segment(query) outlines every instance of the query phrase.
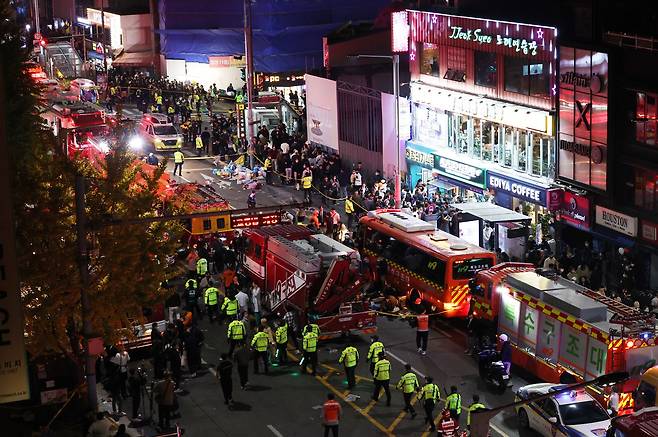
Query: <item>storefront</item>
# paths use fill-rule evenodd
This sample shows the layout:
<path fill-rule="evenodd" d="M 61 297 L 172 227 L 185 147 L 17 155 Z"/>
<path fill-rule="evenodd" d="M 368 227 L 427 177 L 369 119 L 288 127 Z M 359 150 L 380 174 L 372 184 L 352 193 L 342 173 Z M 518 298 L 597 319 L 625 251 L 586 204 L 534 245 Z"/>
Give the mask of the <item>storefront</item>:
<path fill-rule="evenodd" d="M 640 237 L 644 247 L 647 256 L 644 258 L 648 274 L 648 287 L 653 290 L 658 290 L 658 223 L 651 222 L 646 220 L 641 220 L 640 231 Z"/>
<path fill-rule="evenodd" d="M 608 243 L 615 246 L 628 248 L 635 245 L 635 238 L 638 234 L 638 218 L 598 205 L 595 205 L 595 224 L 592 230 L 595 242 L 594 247 L 595 250 L 599 249 L 604 253 Z M 597 245 L 602 246 L 597 248 Z"/>
<path fill-rule="evenodd" d="M 524 180 L 520 180 L 505 174 L 487 171 L 487 186 L 491 192 L 495 197 L 496 204 L 525 214 L 532 218 L 533 223 L 538 220 L 540 214 L 547 214 L 549 211 L 558 209 L 560 205 L 554 201 L 555 197 L 551 195 L 551 192 L 559 189 L 537 183 L 531 183 Z"/>

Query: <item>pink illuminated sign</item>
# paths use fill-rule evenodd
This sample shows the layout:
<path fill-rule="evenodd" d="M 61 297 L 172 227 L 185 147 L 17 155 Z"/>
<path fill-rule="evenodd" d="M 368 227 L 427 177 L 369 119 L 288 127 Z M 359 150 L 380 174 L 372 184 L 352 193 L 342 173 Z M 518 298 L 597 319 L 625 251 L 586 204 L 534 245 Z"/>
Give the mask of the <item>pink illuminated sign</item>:
<path fill-rule="evenodd" d="M 392 50 L 394 53 L 407 52 L 409 49 L 409 28 L 407 15 L 407 11 L 399 11 L 391 13 L 392 27 L 392 31 L 391 35 L 392 41 Z"/>

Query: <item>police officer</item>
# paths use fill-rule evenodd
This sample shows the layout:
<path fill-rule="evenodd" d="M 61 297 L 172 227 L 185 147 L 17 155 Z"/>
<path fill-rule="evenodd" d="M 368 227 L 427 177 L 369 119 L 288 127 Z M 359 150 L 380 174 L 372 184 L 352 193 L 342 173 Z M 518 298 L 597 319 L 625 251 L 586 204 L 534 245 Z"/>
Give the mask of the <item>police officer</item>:
<path fill-rule="evenodd" d="M 184 155 L 180 150 L 176 150 L 174 153 L 174 169 L 173 173 L 175 176 L 177 171 L 178 171 L 178 175 L 182 177 L 182 171 L 184 160 Z"/>
<path fill-rule="evenodd" d="M 451 393 L 447 397 L 445 403 L 445 408 L 449 410 L 452 418 L 458 423 L 461 412 L 462 407 L 461 402 L 461 397 L 456 386 L 451 386 Z"/>
<path fill-rule="evenodd" d="M 268 344 L 269 340 L 267 334 L 264 332 L 262 327 L 259 327 L 257 332 L 252 339 L 251 345 L 255 352 L 254 363 L 254 373 L 257 374 L 259 373 L 259 367 L 258 362 L 260 358 L 263 362 L 265 375 L 268 373 L 268 365 L 267 354 Z"/>
<path fill-rule="evenodd" d="M 197 286 L 197 281 L 193 279 L 188 279 L 185 284 L 185 296 L 186 310 L 193 312 L 193 320 L 200 316 L 200 312 L 198 306 L 198 300 L 199 294 Z"/>
<path fill-rule="evenodd" d="M 287 362 L 287 354 L 288 332 L 288 327 L 284 320 L 277 328 L 275 332 L 275 338 L 277 350 L 276 355 L 277 353 L 278 362 L 280 365 Z"/>
<path fill-rule="evenodd" d="M 437 402 L 439 398 L 439 389 L 437 385 L 433 383 L 433 378 L 430 376 L 426 376 L 426 383 L 419 393 L 419 398 L 424 402 L 423 406 L 426 414 L 425 421 L 426 424 L 429 424 L 431 431 L 435 431 L 436 427 L 434 423 L 433 411 Z"/>
<path fill-rule="evenodd" d="M 383 344 L 380 340 L 379 342 L 379 337 L 375 335 L 371 339 L 371 344 L 368 352 L 367 359 L 370 364 L 370 371 L 372 375 L 374 372 L 375 366 L 379 359 L 379 354 L 386 351 Z"/>
<path fill-rule="evenodd" d="M 304 193 L 304 202 L 310 205 L 311 201 L 311 197 L 312 181 L 313 180 L 311 172 L 306 169 L 302 175 L 302 186 Z"/>
<path fill-rule="evenodd" d="M 471 413 L 479 410 L 483 410 L 486 409 L 485 405 L 481 403 L 480 402 L 480 398 L 478 394 L 474 394 L 472 398 L 473 399 L 473 403 L 468 407 L 467 422 L 467 427 L 470 432 L 471 418 Z"/>
<path fill-rule="evenodd" d="M 373 401 L 378 401 L 381 390 L 383 388 L 387 397 L 387 401 L 386 405 L 390 407 L 391 401 L 391 397 L 389 384 L 390 382 L 391 364 L 385 357 L 384 352 L 380 352 L 378 356 L 378 360 L 375 366 L 373 375 L 374 381 L 374 391 L 372 397 Z"/>
<path fill-rule="evenodd" d="M 344 365 L 346 375 L 348 384 L 348 388 L 351 389 L 355 386 L 355 369 L 358 363 L 359 358 L 359 354 L 357 349 L 354 346 L 350 345 L 343 350 L 339 359 L 339 363 Z"/>
<path fill-rule="evenodd" d="M 233 353 L 236 346 L 245 341 L 246 334 L 246 330 L 245 326 L 243 322 L 239 320 L 234 320 L 229 323 L 227 331 L 227 337 L 229 341 L 230 345 L 229 354 L 231 357 Z"/>
<path fill-rule="evenodd" d="M 199 280 L 205 276 L 208 270 L 208 262 L 206 258 L 199 258 L 196 263 L 196 270 L 197 276 Z"/>
<path fill-rule="evenodd" d="M 197 134 L 195 140 L 195 147 L 197 156 L 201 156 L 201 154 L 204 148 L 203 142 L 201 136 L 202 135 Z"/>
<path fill-rule="evenodd" d="M 267 185 L 271 185 L 272 183 L 272 161 L 270 157 L 268 156 L 265 160 L 263 165 L 263 169 L 264 169 L 266 173 L 265 180 Z"/>
<path fill-rule="evenodd" d="M 222 304 L 221 308 L 221 312 L 226 316 L 228 320 L 234 320 L 237 318 L 238 310 L 239 305 L 234 295 L 230 294 L 227 294 Z"/>
<path fill-rule="evenodd" d="M 173 103 L 172 103 L 168 106 L 167 111 L 167 116 L 169 123 L 173 123 L 174 122 L 174 118 L 175 110 Z"/>
<path fill-rule="evenodd" d="M 210 321 L 212 324 L 217 316 L 217 311 L 219 291 L 216 287 L 210 286 L 205 290 L 204 297 L 204 302 L 206 306 L 206 311 L 208 315 Z"/>
<path fill-rule="evenodd" d="M 355 210 L 354 208 L 354 204 L 351 193 L 346 199 L 344 205 L 345 213 L 347 216 L 347 227 L 350 231 L 352 229 L 353 219 Z"/>
<path fill-rule="evenodd" d="M 304 354 L 302 360 L 300 364 L 302 373 L 306 373 L 308 364 L 311 364 L 312 374 L 314 376 L 316 375 L 317 357 L 317 350 L 318 336 L 313 330 L 307 331 L 307 333 L 303 335 L 303 350 Z"/>
<path fill-rule="evenodd" d="M 415 410 L 411 404 L 411 400 L 414 392 L 418 391 L 419 385 L 416 375 L 412 372 L 410 364 L 405 364 L 405 373 L 401 377 L 396 387 L 403 392 L 403 395 L 405 406 L 403 410 L 410 413 L 412 417 L 412 419 L 415 418 L 416 414 Z"/>
<path fill-rule="evenodd" d="M 319 339 L 320 333 L 321 332 L 319 326 L 315 323 L 307 323 L 303 329 L 302 334 L 302 336 L 309 332 L 314 332 Z"/>

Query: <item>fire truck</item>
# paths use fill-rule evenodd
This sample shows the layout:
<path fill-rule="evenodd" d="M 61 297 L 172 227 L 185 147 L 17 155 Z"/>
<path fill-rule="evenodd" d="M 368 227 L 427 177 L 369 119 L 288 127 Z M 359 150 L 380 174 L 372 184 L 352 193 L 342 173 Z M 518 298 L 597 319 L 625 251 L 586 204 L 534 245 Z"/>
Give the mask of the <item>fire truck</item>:
<path fill-rule="evenodd" d="M 619 386 L 620 400 L 619 412 L 629 412 L 633 404 L 632 393 L 638 385 L 640 374 L 658 353 L 655 326 L 653 317 L 547 271 L 537 270 L 530 264 L 504 263 L 477 273 L 472 284 L 471 309 L 473 316 L 480 322 L 480 332 L 495 332 L 507 335 L 512 345 L 512 362 L 544 381 L 555 382 L 589 380 L 610 372 L 628 371 L 633 377 Z M 592 393 L 601 401 L 606 401 L 602 390 L 593 387 Z"/>
<path fill-rule="evenodd" d="M 362 295 L 365 279 L 358 273 L 358 252 L 322 234 L 313 234 L 308 228 L 299 225 L 285 224 L 244 230 L 244 234 L 248 242 L 243 264 L 249 275 L 263 290 L 265 309 L 281 316 L 289 309 L 296 310 L 302 324 L 315 319 L 321 330 L 321 340 L 354 334 L 371 334 L 376 332 L 376 315 Z"/>

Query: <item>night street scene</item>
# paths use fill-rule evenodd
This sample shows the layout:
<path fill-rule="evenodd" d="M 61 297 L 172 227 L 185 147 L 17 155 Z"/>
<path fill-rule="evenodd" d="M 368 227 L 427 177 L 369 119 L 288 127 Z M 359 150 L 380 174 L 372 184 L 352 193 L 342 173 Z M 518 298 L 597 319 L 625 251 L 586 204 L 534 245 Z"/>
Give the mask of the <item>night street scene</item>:
<path fill-rule="evenodd" d="M 348 437 L 658 437 L 658 5 L 655 1 L 577 0 L 0 0 L 0 437 Z"/>

